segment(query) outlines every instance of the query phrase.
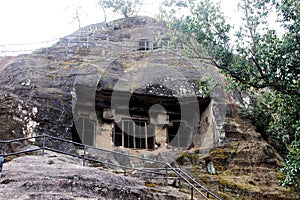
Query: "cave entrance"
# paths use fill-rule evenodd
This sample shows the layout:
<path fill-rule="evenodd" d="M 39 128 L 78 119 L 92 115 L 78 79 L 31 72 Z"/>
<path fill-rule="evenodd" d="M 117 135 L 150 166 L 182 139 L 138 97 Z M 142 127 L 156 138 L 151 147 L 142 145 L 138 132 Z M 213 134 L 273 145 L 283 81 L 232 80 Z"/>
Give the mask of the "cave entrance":
<path fill-rule="evenodd" d="M 126 148 L 141 149 L 154 149 L 155 142 L 154 133 L 154 127 L 150 126 L 147 126 L 147 122 L 145 121 L 122 120 L 120 123 L 115 123 L 115 128 L 113 138 L 113 142 L 115 146 L 122 146 Z"/>
<path fill-rule="evenodd" d="M 167 127 L 167 143 L 169 147 L 182 148 L 188 148 L 189 141 L 190 135 L 191 133 L 187 130 L 189 130 L 186 126 L 185 128 L 185 124 L 181 122 L 173 122 L 172 125 Z M 184 126 L 183 128 L 179 128 L 180 126 Z"/>
<path fill-rule="evenodd" d="M 138 42 L 138 50 L 149 50 L 149 41 L 146 39 L 140 39 Z"/>
<path fill-rule="evenodd" d="M 88 145 L 93 146 L 95 141 L 95 122 L 94 122 L 87 117 L 81 116 L 78 119 L 74 120 L 74 123 L 72 133 L 72 137 L 73 141 L 80 143 L 82 143 Z"/>

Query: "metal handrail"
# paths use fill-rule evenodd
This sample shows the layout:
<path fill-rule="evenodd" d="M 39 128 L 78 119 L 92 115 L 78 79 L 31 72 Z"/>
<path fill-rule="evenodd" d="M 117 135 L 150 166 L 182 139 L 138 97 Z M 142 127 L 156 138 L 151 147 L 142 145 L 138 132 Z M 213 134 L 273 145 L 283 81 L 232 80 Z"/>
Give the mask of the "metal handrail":
<path fill-rule="evenodd" d="M 71 44 L 84 44 L 84 46 L 88 47 L 93 44 L 115 45 L 121 48 L 127 48 L 136 49 L 141 47 L 138 45 L 129 45 L 126 43 L 136 43 L 140 40 L 121 39 L 109 36 L 110 35 L 89 35 L 85 36 L 79 35 L 72 35 L 71 33 L 71 35 L 64 37 L 51 40 L 36 43 L 20 44 L 0 44 L 0 47 L 4 48 L 4 47 L 9 49 L 10 46 L 24 46 L 24 47 L 32 45 L 41 44 L 49 44 L 51 45 L 37 47 L 39 48 L 29 47 L 32 49 L 16 50 L 7 50 L 3 49 L 2 48 L 1 53 L 25 52 L 31 52 L 36 50 L 45 48 L 47 49 L 54 46 L 58 44 L 63 44 L 68 46 Z M 149 44 L 148 48 L 161 48 L 166 45 L 158 44 L 155 46 L 150 46 Z M 147 41 L 154 44 L 154 43 L 158 41 L 154 39 L 148 39 Z M 181 48 L 173 45 L 168 45 L 166 46 L 171 47 L 175 49 Z M 55 43 L 53 42 L 58 41 Z"/>
<path fill-rule="evenodd" d="M 210 195 L 219 200 L 221 200 L 221 198 L 216 195 L 209 190 L 204 186 L 195 180 L 195 178 L 194 178 L 188 174 L 183 170 L 180 168 L 176 168 L 177 170 L 185 176 L 187 177 L 195 183 L 193 184 L 199 187 L 205 191 Z"/>
<path fill-rule="evenodd" d="M 125 153 L 113 151 L 105 149 L 99 148 L 93 146 L 87 145 L 81 143 L 75 142 L 65 139 L 49 135 L 43 135 L 45 136 L 52 139 L 59 140 L 59 141 L 71 143 L 79 146 L 86 147 L 92 149 L 99 150 L 103 152 L 112 153 L 116 155 L 124 155 L 129 157 L 130 158 L 136 158 L 141 160 L 146 161 L 154 162 L 160 164 L 166 164 L 166 162 L 159 161 L 145 158 L 133 155 L 132 155 Z"/>
<path fill-rule="evenodd" d="M 43 137 L 43 135 L 37 135 L 39 136 L 35 136 L 20 138 L 8 140 L 0 140 L 0 143 L 8 143 L 21 141 L 26 140 L 34 139 Z"/>
<path fill-rule="evenodd" d="M 221 199 L 202 185 L 180 168 L 176 168 L 171 166 L 168 162 L 153 160 L 133 155 L 126 153 L 117 152 L 99 148 L 76 142 L 62 138 L 57 137 L 45 134 L 41 135 L 9 140 L 0 140 L 0 144 L 3 143 L 4 145 L 2 154 L 0 156 L 4 157 L 21 154 L 34 152 L 38 151 L 42 151 L 42 156 L 44 156 L 44 150 L 46 150 L 66 155 L 79 158 L 79 159 L 83 159 L 83 165 L 85 165 L 85 161 L 90 161 L 120 168 L 123 170 L 125 177 L 127 170 L 132 170 L 141 171 L 147 173 L 154 174 L 162 176 L 162 179 L 166 179 L 166 186 L 168 186 L 168 179 L 176 179 L 183 180 L 190 186 L 191 190 L 191 199 L 195 198 L 194 197 L 194 190 L 198 192 L 205 200 L 210 198 L 197 188 L 199 187 L 216 199 L 221 200 Z M 87 157 L 86 154 L 86 150 L 89 148 L 97 150 L 104 152 L 111 153 L 115 155 L 120 155 L 124 156 L 124 165 L 121 164 L 119 165 Z M 19 152 L 6 153 L 7 144 L 12 143 L 10 142 L 15 142 L 33 139 L 39 139 L 39 137 L 43 139 L 41 147 L 33 149 L 19 151 Z M 80 155 L 60 150 L 48 147 L 47 147 L 46 143 L 46 139 L 51 139 L 69 143 L 80 146 L 84 147 L 84 155 Z M 129 158 L 134 158 L 155 163 L 162 164 L 166 167 L 162 168 L 152 168 L 156 170 L 153 170 L 150 168 L 144 168 L 144 169 L 127 166 L 128 163 L 125 161 Z M 173 177 L 169 176 L 169 173 L 173 171 L 178 177 Z M 154 180 L 160 177 L 152 177 Z M 160 170 L 165 170 L 165 172 L 160 172 Z"/>
<path fill-rule="evenodd" d="M 170 169 L 171 170 L 174 172 L 187 183 L 191 188 L 191 199 L 193 199 L 193 193 L 192 191 L 195 190 L 205 199 L 208 200 L 209 198 L 192 183 L 189 181 L 189 177 L 187 176 L 182 175 L 180 172 L 184 172 L 180 169 L 180 171 L 176 171 L 179 169 L 177 167 L 176 169 L 172 167 L 168 162 L 167 165 Z M 221 199 L 211 192 L 209 193 L 214 195 L 211 195 L 219 200 L 221 200 Z M 207 190 L 204 191 L 208 191 L 204 186 L 204 188 L 200 187 L 203 189 L 205 188 Z M 197 181 L 192 180 L 195 182 Z"/>

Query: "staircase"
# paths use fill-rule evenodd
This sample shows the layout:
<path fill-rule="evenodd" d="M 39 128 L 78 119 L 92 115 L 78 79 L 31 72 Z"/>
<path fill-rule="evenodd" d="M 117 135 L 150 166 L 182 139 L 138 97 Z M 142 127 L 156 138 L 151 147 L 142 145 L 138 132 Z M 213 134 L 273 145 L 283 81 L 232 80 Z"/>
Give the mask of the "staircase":
<path fill-rule="evenodd" d="M 190 199 L 213 199 L 222 200 L 219 197 L 198 182 L 181 168 L 175 168 L 167 162 L 158 161 L 123 153 L 111 151 L 90 146 L 74 142 L 73 141 L 48 135 L 41 135 L 39 136 L 29 137 L 25 138 L 21 138 L 13 140 L 0 140 L 0 150 L 2 153 L 0 157 L 8 157 L 21 154 L 35 152 L 41 152 L 42 156 L 44 156 L 45 149 L 46 150 L 66 155 L 76 157 L 82 159 L 82 164 L 85 165 L 87 161 L 91 161 L 96 163 L 100 163 L 104 165 L 114 166 L 122 169 L 125 176 L 129 174 L 133 176 L 142 177 L 146 178 L 150 181 L 158 179 L 164 181 L 165 186 L 168 187 L 171 180 L 179 182 L 179 188 L 180 190 L 183 183 L 186 188 L 190 188 Z M 106 160 L 91 158 L 87 156 L 87 149 L 94 149 L 105 154 L 117 156 L 122 159 L 123 157 L 123 163 L 110 163 Z M 41 144 L 36 148 L 15 152 L 9 152 L 9 147 L 11 143 L 18 142 L 22 142 L 26 141 L 34 139 L 37 144 Z M 48 146 L 48 143 L 54 142 L 53 141 L 76 145 L 82 148 L 80 154 L 74 153 L 69 152 L 58 149 L 53 148 Z M 153 164 L 153 167 L 149 168 L 145 168 L 147 162 Z"/>

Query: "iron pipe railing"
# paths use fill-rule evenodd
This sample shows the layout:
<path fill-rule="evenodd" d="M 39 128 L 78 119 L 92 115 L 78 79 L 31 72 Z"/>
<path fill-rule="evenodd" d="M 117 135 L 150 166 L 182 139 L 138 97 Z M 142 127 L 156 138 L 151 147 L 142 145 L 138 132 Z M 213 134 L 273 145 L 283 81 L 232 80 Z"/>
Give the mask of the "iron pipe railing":
<path fill-rule="evenodd" d="M 207 194 L 210 194 L 206 196 L 209 196 L 210 195 L 219 200 L 221 200 L 221 198 L 220 198 L 213 193 L 204 186 L 195 180 L 195 178 L 194 178 L 188 174 L 180 168 L 177 168 L 177 170 L 178 170 L 187 177 L 194 182 L 194 184 L 207 192 Z"/>
<path fill-rule="evenodd" d="M 171 166 L 168 162 L 153 160 L 126 153 L 112 151 L 91 146 L 83 144 L 62 138 L 57 137 L 49 135 L 43 134 L 43 135 L 21 138 L 9 140 L 0 140 L 0 144 L 4 144 L 3 146 L 2 153 L 0 156 L 4 157 L 22 154 L 35 152 L 42 151 L 42 156 L 44 156 L 44 151 L 46 150 L 70 156 L 78 158 L 83 160 L 83 166 L 88 161 L 99 163 L 105 165 L 117 167 L 123 170 L 125 177 L 130 170 L 135 171 L 140 171 L 151 175 L 150 179 L 165 179 L 165 185 L 168 186 L 171 179 L 175 179 L 179 180 L 179 187 L 181 190 L 181 185 L 182 179 L 190 187 L 190 191 L 191 199 L 194 199 L 195 191 L 201 195 L 205 199 L 209 199 L 209 194 L 213 197 L 218 200 L 222 200 L 218 196 L 213 193 L 204 186 L 199 183 L 192 177 L 180 168 L 176 168 Z M 13 142 L 17 142 L 34 139 L 39 139 L 42 138 L 42 143 L 40 147 L 35 149 L 23 150 L 16 152 L 7 152 L 7 145 Z M 108 162 L 98 159 L 91 158 L 87 156 L 88 149 L 94 149 L 102 152 L 109 153 L 116 155 L 120 155 L 124 156 L 123 164 L 116 164 Z M 47 141 L 51 140 L 56 140 L 62 142 L 64 142 L 83 147 L 85 152 L 81 155 L 61 150 L 53 148 L 47 147 Z M 146 161 L 157 164 L 161 164 L 165 167 L 161 168 L 138 168 L 130 166 L 130 158 L 138 159 L 144 162 Z M 178 177 L 175 177 L 170 174 L 172 171 Z M 199 188 L 205 191 L 208 195 L 206 196 Z M 163 176 L 161 177 L 153 177 L 153 175 Z M 163 171 L 165 172 L 158 172 Z"/>

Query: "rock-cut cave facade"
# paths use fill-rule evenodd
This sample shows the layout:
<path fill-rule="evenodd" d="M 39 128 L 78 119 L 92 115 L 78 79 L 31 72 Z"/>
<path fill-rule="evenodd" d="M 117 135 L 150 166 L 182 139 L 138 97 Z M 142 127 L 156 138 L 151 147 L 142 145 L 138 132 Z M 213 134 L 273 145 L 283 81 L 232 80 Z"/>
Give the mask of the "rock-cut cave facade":
<path fill-rule="evenodd" d="M 154 151 L 161 149 L 175 149 L 208 148 L 221 141 L 223 136 L 222 123 L 224 123 L 226 111 L 225 96 L 222 86 L 213 88 L 209 97 L 204 97 L 199 80 L 204 77 L 211 77 L 219 81 L 223 80 L 218 74 L 216 69 L 211 66 L 196 60 L 188 59 L 181 55 L 182 45 L 173 45 L 170 38 L 169 31 L 164 23 L 151 18 L 136 18 L 131 26 L 127 26 L 118 21 L 101 28 L 95 26 L 87 27 L 84 31 L 89 33 L 98 44 L 90 54 L 101 58 L 97 63 L 97 73 L 94 78 L 87 80 L 83 77 L 78 79 L 75 85 L 74 100 L 74 112 L 73 140 L 82 143 L 108 149 L 125 148 L 129 150 L 139 150 L 143 149 Z"/>

